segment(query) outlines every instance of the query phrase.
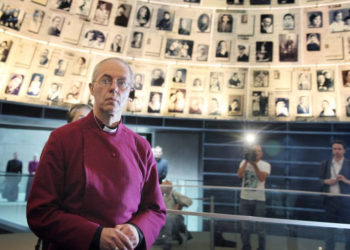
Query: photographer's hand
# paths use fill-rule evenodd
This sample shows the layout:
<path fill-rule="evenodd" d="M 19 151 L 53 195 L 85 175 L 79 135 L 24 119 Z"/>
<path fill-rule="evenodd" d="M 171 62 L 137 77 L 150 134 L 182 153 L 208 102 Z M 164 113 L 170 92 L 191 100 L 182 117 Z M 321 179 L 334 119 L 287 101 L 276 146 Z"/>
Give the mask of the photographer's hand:
<path fill-rule="evenodd" d="M 261 171 L 260 170 L 257 165 L 257 162 L 250 161 L 249 163 L 253 166 L 254 169 L 259 180 L 259 181 L 263 182 L 267 178 L 268 174 L 267 172 Z"/>
<path fill-rule="evenodd" d="M 248 161 L 246 160 L 244 160 L 244 162 L 242 166 L 240 167 L 239 168 L 237 172 L 238 178 L 242 178 L 248 164 Z"/>

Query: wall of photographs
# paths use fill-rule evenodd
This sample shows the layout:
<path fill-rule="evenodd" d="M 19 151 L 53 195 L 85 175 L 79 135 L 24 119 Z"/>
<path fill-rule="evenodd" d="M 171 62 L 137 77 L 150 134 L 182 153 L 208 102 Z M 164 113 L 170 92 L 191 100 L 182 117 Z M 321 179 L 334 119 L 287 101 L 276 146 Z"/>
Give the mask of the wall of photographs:
<path fill-rule="evenodd" d="M 131 114 L 222 119 L 334 121 L 350 121 L 350 2 L 298 0 L 229 0 L 225 1 L 199 0 L 118 1 L 112 0 L 0 0 L 0 99 L 43 105 L 66 106 L 77 102 L 92 103 L 88 88 L 92 68 L 101 58 L 115 56 L 126 59 L 135 71 L 134 82 L 136 90 L 136 99 L 125 108 Z"/>

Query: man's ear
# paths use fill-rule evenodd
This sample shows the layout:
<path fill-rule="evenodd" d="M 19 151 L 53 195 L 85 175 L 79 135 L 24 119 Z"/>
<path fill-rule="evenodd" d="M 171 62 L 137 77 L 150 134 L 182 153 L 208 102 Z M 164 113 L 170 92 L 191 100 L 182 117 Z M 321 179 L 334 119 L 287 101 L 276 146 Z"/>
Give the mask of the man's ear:
<path fill-rule="evenodd" d="M 93 92 L 94 88 L 93 83 L 89 83 L 89 86 L 90 94 L 93 95 Z"/>
<path fill-rule="evenodd" d="M 132 102 L 134 100 L 135 96 L 135 88 L 131 88 L 130 92 L 129 93 L 129 101 Z"/>

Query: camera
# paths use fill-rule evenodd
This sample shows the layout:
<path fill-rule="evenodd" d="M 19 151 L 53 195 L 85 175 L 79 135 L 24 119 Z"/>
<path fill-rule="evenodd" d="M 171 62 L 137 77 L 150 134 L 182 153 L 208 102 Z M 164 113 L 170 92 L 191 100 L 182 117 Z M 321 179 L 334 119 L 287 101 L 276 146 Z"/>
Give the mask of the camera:
<path fill-rule="evenodd" d="M 244 159 L 247 161 L 250 161 L 255 162 L 257 158 L 257 155 L 255 150 L 253 149 L 247 149 L 244 155 Z"/>

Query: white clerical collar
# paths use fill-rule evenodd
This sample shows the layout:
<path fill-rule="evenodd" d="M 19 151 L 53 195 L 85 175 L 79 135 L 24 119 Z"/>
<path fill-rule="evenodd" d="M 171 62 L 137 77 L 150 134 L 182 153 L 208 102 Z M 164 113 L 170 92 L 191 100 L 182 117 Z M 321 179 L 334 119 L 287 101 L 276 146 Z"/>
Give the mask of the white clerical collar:
<path fill-rule="evenodd" d="M 117 131 L 118 130 L 118 126 L 115 128 L 111 128 L 105 125 L 96 118 L 94 114 L 93 113 L 93 117 L 95 121 L 97 126 L 98 126 L 98 128 L 104 131 L 109 133 L 113 133 Z"/>

